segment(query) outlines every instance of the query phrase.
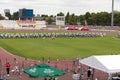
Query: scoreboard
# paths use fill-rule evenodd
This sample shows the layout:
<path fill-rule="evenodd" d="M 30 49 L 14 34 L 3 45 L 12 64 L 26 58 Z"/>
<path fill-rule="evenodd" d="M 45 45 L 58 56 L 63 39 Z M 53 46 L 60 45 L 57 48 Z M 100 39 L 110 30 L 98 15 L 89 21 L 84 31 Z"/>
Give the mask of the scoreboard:
<path fill-rule="evenodd" d="M 65 25 L 65 16 L 56 16 L 56 25 L 63 26 Z"/>

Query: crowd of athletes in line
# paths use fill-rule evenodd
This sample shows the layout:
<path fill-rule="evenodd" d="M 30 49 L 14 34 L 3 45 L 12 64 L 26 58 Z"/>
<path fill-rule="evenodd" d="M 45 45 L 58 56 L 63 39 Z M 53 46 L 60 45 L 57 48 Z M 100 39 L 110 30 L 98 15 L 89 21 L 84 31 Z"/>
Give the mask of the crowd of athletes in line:
<path fill-rule="evenodd" d="M 52 32 L 54 33 L 0 33 L 0 38 L 4 38 L 2 39 L 7 38 L 47 38 L 52 37 L 50 38 L 64 37 L 102 37 L 106 35 L 105 33 L 101 33 L 97 32 L 98 33 L 86 32 L 82 33 L 84 32 L 62 32 L 58 33 Z"/>

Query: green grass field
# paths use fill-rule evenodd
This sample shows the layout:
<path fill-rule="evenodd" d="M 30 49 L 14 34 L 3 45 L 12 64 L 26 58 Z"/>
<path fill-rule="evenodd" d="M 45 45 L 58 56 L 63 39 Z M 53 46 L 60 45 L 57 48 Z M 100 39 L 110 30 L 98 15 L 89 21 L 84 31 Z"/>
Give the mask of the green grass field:
<path fill-rule="evenodd" d="M 18 38 L 20 39 L 0 39 L 0 46 L 13 54 L 18 55 L 24 57 L 35 59 L 42 59 L 44 57 L 46 59 L 50 58 L 51 59 L 74 59 L 80 56 L 82 58 L 87 57 L 92 55 L 96 55 L 111 54 L 120 54 L 120 39 L 114 36 L 105 36 L 107 37 L 87 38 L 57 38 L 54 40 L 53 40 L 50 38 L 43 39 L 41 38 L 34 39 L 32 38 L 24 39 Z"/>

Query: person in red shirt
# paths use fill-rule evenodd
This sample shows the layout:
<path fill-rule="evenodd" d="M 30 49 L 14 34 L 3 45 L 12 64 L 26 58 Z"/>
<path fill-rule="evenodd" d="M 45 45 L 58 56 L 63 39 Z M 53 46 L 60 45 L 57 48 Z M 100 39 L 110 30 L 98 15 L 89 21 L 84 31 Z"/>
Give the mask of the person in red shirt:
<path fill-rule="evenodd" d="M 8 63 L 10 62 L 6 63 L 6 68 L 7 76 L 9 76 L 10 68 L 12 66 Z"/>

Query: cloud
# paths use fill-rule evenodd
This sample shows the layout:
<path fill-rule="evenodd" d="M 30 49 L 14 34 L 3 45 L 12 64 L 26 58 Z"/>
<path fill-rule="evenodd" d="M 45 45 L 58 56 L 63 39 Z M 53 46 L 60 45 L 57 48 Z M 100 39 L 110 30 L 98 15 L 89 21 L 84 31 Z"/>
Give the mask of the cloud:
<path fill-rule="evenodd" d="M 4 9 L 10 9 L 12 13 L 13 12 L 17 11 L 21 8 L 27 8 L 34 9 L 34 13 L 37 14 L 51 14 L 55 15 L 59 12 L 63 12 L 66 13 L 68 12 L 78 14 L 76 15 L 83 14 L 89 11 L 90 12 L 96 12 L 105 11 L 109 12 L 111 11 L 112 1 L 113 0 L 0 0 L 0 13 L 3 12 Z M 120 10 L 120 8 L 119 3 L 120 5 L 120 0 L 115 0 L 115 10 Z"/>

